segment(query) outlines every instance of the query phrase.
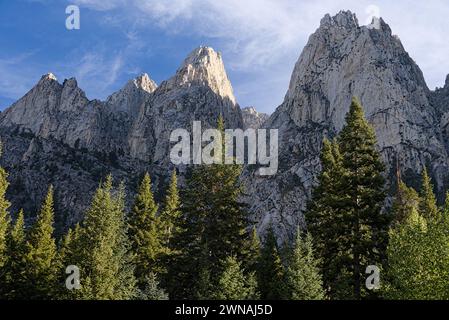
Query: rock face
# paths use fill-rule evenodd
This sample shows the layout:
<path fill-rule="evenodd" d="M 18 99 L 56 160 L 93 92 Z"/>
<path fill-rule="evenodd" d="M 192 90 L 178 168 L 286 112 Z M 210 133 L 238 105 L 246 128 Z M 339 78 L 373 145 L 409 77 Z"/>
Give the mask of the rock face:
<path fill-rule="evenodd" d="M 106 101 L 88 100 L 74 79 L 65 80 L 61 85 L 53 74 L 44 75 L 34 88 L 0 115 L 0 135 L 5 146 L 1 162 L 10 174 L 9 196 L 14 204 L 14 211 L 23 206 L 29 213 L 35 212 L 49 185 L 55 185 L 58 212 L 63 212 L 65 216 L 57 218 L 63 227 L 79 220 L 100 180 L 111 172 L 117 181 L 123 180 L 130 194 L 134 191 L 143 173 L 149 170 L 157 191 L 165 188 L 165 179 L 173 169 L 169 157 L 169 139 L 171 131 L 178 128 L 190 129 L 194 120 L 203 122 L 203 127 L 216 126 L 218 116 L 222 113 L 228 128 L 243 127 L 241 110 L 237 104 L 220 55 L 210 48 L 202 47 L 192 52 L 174 76 L 158 87 L 146 73 L 128 82 L 124 88 L 110 96 Z"/>
<path fill-rule="evenodd" d="M 210 48 L 200 47 L 189 55 L 173 77 L 157 86 L 147 75 L 140 76 L 103 102 L 88 100 L 73 78 L 60 84 L 52 74 L 45 75 L 31 91 L 0 115 L 0 135 L 5 145 L 1 163 L 10 173 L 11 186 L 9 196 L 16 208 L 23 206 L 29 212 L 34 212 L 50 183 L 55 185 L 58 212 L 65 212 L 58 220 L 63 227 L 79 219 L 99 181 L 111 172 L 117 180 L 123 180 L 131 194 L 144 171 L 151 172 L 157 191 L 164 188 L 167 177 L 173 168 L 169 157 L 171 131 L 180 128 L 190 130 L 194 120 L 203 121 L 203 127 L 215 126 L 218 116 L 223 114 L 227 128 L 263 128 L 279 130 L 279 169 L 277 175 L 270 177 L 257 176 L 254 166 L 246 168 L 242 177 L 246 190 L 246 200 L 261 232 L 271 223 L 280 238 L 289 238 L 298 225 L 304 224 L 303 213 L 320 169 L 319 157 L 323 138 L 336 136 L 343 127 L 352 96 L 358 96 L 378 136 L 378 146 L 387 166 L 386 177 L 393 181 L 398 165 L 405 181 L 417 188 L 422 168 L 427 166 L 433 178 L 440 198 L 448 184 L 449 118 L 449 76 L 444 88 L 430 92 L 419 68 L 404 49 L 400 41 L 382 19 L 375 19 L 370 26 L 359 26 L 357 19 L 351 12 L 341 12 L 335 16 L 324 16 L 318 29 L 310 38 L 295 67 L 284 103 L 269 117 L 251 108 L 241 111 L 236 101 L 220 55 Z M 186 167 L 178 167 L 182 175 Z"/>
<path fill-rule="evenodd" d="M 257 178 L 252 171 L 246 172 L 247 189 L 249 194 L 248 201 L 263 230 L 271 221 L 278 234 L 284 237 L 290 236 L 296 225 L 304 225 L 303 212 L 320 169 L 319 156 L 323 138 L 335 136 L 343 127 L 352 96 L 359 97 L 365 109 L 367 117 L 374 127 L 378 138 L 378 147 L 387 165 L 387 177 L 394 177 L 398 164 L 405 180 L 416 188 L 419 184 L 419 176 L 424 166 L 428 166 L 440 195 L 447 185 L 448 159 L 447 127 L 449 118 L 448 107 L 448 86 L 436 92 L 429 91 L 421 71 L 404 49 L 398 37 L 393 35 L 388 25 L 381 19 L 375 20 L 371 26 L 359 26 L 356 16 L 350 12 L 341 12 L 334 17 L 327 15 L 322 19 L 320 27 L 310 38 L 295 67 L 284 102 L 263 126 L 279 129 L 280 172 L 270 179 Z"/>
<path fill-rule="evenodd" d="M 242 113 L 244 125 L 245 128 L 249 128 L 256 129 L 260 128 L 265 121 L 268 120 L 269 116 L 268 114 L 256 112 L 258 111 L 253 107 L 248 107 L 243 109 L 242 108 Z"/>

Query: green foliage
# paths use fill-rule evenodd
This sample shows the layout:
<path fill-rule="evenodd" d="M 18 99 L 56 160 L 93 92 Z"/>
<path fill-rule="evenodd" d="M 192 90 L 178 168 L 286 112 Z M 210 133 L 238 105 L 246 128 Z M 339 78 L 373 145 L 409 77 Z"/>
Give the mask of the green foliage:
<path fill-rule="evenodd" d="M 162 230 L 162 241 L 165 247 L 168 248 L 173 237 L 177 230 L 175 230 L 176 224 L 179 219 L 181 215 L 181 210 L 180 208 L 181 204 L 179 192 L 177 183 L 177 179 L 176 170 L 174 170 L 172 174 L 169 186 L 167 192 L 163 209 L 160 214 L 160 218 Z"/>
<path fill-rule="evenodd" d="M 162 240 L 160 234 L 161 229 L 160 225 L 160 221 L 157 216 L 158 206 L 155 202 L 151 187 L 151 182 L 150 175 L 146 173 L 140 185 L 131 211 L 128 218 L 129 230 L 129 235 L 131 242 L 131 246 L 135 267 L 136 265 L 135 273 L 139 286 L 146 284 L 146 279 L 150 273 L 160 273 L 163 267 L 158 263 L 163 251 Z"/>
<path fill-rule="evenodd" d="M 422 185 L 420 195 L 419 211 L 423 216 L 425 218 L 429 221 L 433 219 L 437 219 L 440 215 L 432 185 L 431 180 L 428 174 L 427 169 L 424 169 L 422 176 Z"/>
<path fill-rule="evenodd" d="M 54 217 L 53 198 L 54 194 L 53 187 L 50 186 L 48 192 L 35 223 L 31 229 L 28 240 L 26 244 L 26 254 L 25 259 L 26 265 L 26 269 L 24 273 L 25 282 L 28 286 L 27 293 L 31 299 L 51 299 L 54 295 L 55 290 L 57 286 L 57 248 L 53 237 L 54 227 L 53 229 Z"/>
<path fill-rule="evenodd" d="M 387 250 L 389 266 L 387 273 L 387 284 L 384 290 L 384 295 L 387 299 L 408 300 L 447 300 L 449 296 L 449 248 L 447 244 L 449 240 L 448 234 L 449 226 L 446 222 L 438 222 L 434 221 L 428 222 L 418 213 L 416 209 L 412 209 L 410 216 L 405 223 L 397 226 L 390 231 L 390 243 Z"/>
<path fill-rule="evenodd" d="M 392 211 L 394 218 L 394 224 L 400 224 L 405 223 L 410 217 L 413 212 L 413 210 L 417 210 L 420 202 L 420 198 L 417 192 L 413 188 L 409 188 L 404 182 L 400 181 L 398 186 L 398 190 L 392 207 Z"/>
<path fill-rule="evenodd" d="M 145 280 L 145 284 L 142 290 L 140 290 L 139 295 L 139 299 L 142 300 L 150 300 L 154 301 L 161 300 L 168 300 L 168 296 L 165 292 L 164 290 L 159 287 L 159 283 L 155 274 L 154 273 L 150 273 L 146 278 Z"/>
<path fill-rule="evenodd" d="M 286 270 L 286 286 L 284 298 L 288 300 L 323 300 L 325 297 L 322 280 L 319 270 L 318 261 L 315 257 L 312 238 L 308 233 L 304 239 L 301 236 L 299 228 L 298 230 L 295 245 L 293 251 L 289 260 L 289 264 Z"/>
<path fill-rule="evenodd" d="M 10 221 L 10 217 L 8 209 L 9 209 L 10 205 L 9 201 L 5 197 L 7 189 L 9 184 L 7 180 L 8 175 L 6 171 L 0 166 L 0 275 L 2 272 L 2 268 L 6 263 L 7 257 L 6 253 L 7 243 L 7 232 L 9 227 Z"/>
<path fill-rule="evenodd" d="M 109 300 L 123 300 L 134 298 L 137 293 L 131 254 L 129 241 L 127 235 L 127 227 L 124 214 L 124 192 L 122 186 L 116 195 L 113 194 L 112 185 L 112 178 L 110 175 L 105 183 L 100 185 L 93 198 L 92 203 L 86 214 L 80 238 L 81 245 L 79 262 L 74 264 L 79 266 L 81 271 L 81 286 L 80 299 Z"/>
<path fill-rule="evenodd" d="M 14 224 L 10 227 L 7 240 L 7 250 L 6 252 L 8 257 L 6 265 L 5 264 L 2 279 L 2 285 L 0 288 L 0 294 L 3 298 L 12 300 L 17 299 L 22 299 L 26 297 L 26 293 L 23 289 L 25 283 L 24 274 L 26 270 L 25 260 L 26 252 L 26 237 L 24 223 L 24 214 L 21 209 Z"/>
<path fill-rule="evenodd" d="M 332 298 L 337 299 L 358 299 L 370 293 L 364 291 L 363 282 L 365 267 L 369 265 L 383 265 L 385 261 L 385 252 L 388 241 L 389 216 L 381 212 L 385 201 L 384 179 L 382 175 L 384 168 L 380 155 L 376 148 L 376 139 L 374 131 L 365 119 L 363 108 L 355 97 L 351 104 L 350 110 L 346 117 L 346 124 L 340 134 L 338 141 L 333 143 L 325 141 L 321 158 L 323 169 L 318 186 L 314 192 L 307 216 L 310 231 L 317 242 L 317 253 L 322 259 L 321 269 L 324 275 L 325 286 Z"/>
<path fill-rule="evenodd" d="M 266 236 L 265 243 L 262 249 L 259 264 L 257 270 L 257 275 L 260 293 L 263 300 L 278 300 L 282 298 L 284 294 L 284 268 L 279 253 L 276 238 L 272 227 L 270 226 Z"/>
<path fill-rule="evenodd" d="M 229 257 L 224 261 L 222 262 L 223 266 L 222 269 L 224 270 L 220 277 L 219 276 L 218 284 L 215 288 L 213 297 L 218 300 L 256 300 L 260 297 L 257 291 L 257 284 L 255 274 L 252 273 L 245 275 L 241 267 L 241 263 L 234 257 Z"/>
<path fill-rule="evenodd" d="M 252 232 L 251 232 L 244 248 L 243 255 L 244 262 L 243 260 L 243 266 L 247 271 L 254 272 L 257 270 L 258 263 L 260 259 L 261 255 L 261 244 L 259 236 L 256 227 L 253 227 Z"/>
<path fill-rule="evenodd" d="M 220 262 L 231 256 L 239 257 L 247 239 L 247 219 L 243 204 L 239 201 L 242 191 L 239 179 L 242 169 L 239 165 L 214 164 L 195 167 L 187 181 L 187 185 L 182 195 L 182 215 L 178 221 L 177 226 L 178 230 L 174 236 L 171 246 L 176 255 L 172 258 L 169 269 L 169 289 L 171 298 L 180 299 L 193 298 L 197 290 L 197 280 L 204 267 L 210 272 L 210 278 L 215 285 L 216 280 L 222 271 Z M 218 125 L 223 128 L 222 120 Z"/>

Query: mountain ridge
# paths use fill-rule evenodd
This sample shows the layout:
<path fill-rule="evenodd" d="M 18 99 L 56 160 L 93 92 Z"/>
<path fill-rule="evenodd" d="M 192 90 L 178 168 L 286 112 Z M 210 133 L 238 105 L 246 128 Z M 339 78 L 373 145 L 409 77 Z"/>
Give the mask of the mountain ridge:
<path fill-rule="evenodd" d="M 421 70 L 383 19 L 374 20 L 372 25 L 360 26 L 356 17 L 351 11 L 342 11 L 334 16 L 326 15 L 321 21 L 320 26 L 310 37 L 294 68 L 284 101 L 269 118 L 252 109 L 240 110 L 220 54 L 208 47 L 200 47 L 192 51 L 174 75 L 158 86 L 145 74 L 129 82 L 105 101 L 88 100 L 74 78 L 59 83 L 54 75 L 45 75 L 34 88 L 0 115 L 0 134 L 7 148 L 1 161 L 11 173 L 12 190 L 25 190 L 26 196 L 13 196 L 13 203 L 25 204 L 30 211 L 51 182 L 56 186 L 62 210 L 68 211 L 66 219 L 69 224 L 79 220 L 84 207 L 76 203 L 89 203 L 90 194 L 100 180 L 109 173 L 124 181 L 131 194 L 144 170 L 152 173 L 156 190 L 162 190 L 173 167 L 168 158 L 170 132 L 178 128 L 190 130 L 193 120 L 202 121 L 204 128 L 215 126 L 219 114 L 224 116 L 227 128 L 262 128 L 279 130 L 279 173 L 272 177 L 259 177 L 251 167 L 246 167 L 242 179 L 246 189 L 244 199 L 261 233 L 272 223 L 279 239 L 290 239 L 299 224 L 304 226 L 303 213 L 320 169 L 319 156 L 324 137 L 334 138 L 343 127 L 352 96 L 359 97 L 378 136 L 378 147 L 386 164 L 389 192 L 394 190 L 394 176 L 399 166 L 405 181 L 416 188 L 422 169 L 427 166 L 434 180 L 439 198 L 449 183 L 449 76 L 444 87 L 433 91 L 428 88 Z M 188 167 L 179 166 L 180 184 Z"/>

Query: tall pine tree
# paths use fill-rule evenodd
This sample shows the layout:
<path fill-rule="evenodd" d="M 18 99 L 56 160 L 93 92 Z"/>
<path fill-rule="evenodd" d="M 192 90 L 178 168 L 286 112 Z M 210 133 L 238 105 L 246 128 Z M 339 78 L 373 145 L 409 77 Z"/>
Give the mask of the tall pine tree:
<path fill-rule="evenodd" d="M 30 231 L 29 238 L 26 245 L 26 265 L 25 280 L 28 285 L 28 289 L 29 298 L 34 299 L 49 299 L 54 298 L 56 289 L 58 284 L 57 279 L 57 250 L 55 240 L 53 237 L 54 227 L 54 215 L 53 200 L 54 194 L 53 187 L 50 186 L 46 197 L 39 213 L 36 221 Z"/>
<path fill-rule="evenodd" d="M 14 300 L 22 299 L 26 299 L 28 295 L 27 295 L 24 276 L 26 269 L 25 261 L 26 253 L 26 238 L 24 216 L 23 209 L 19 213 L 15 222 L 10 228 L 7 241 L 7 253 L 8 259 L 4 269 L 5 271 L 2 285 L 0 288 L 0 293 L 3 298 Z"/>
<path fill-rule="evenodd" d="M 75 264 L 81 269 L 81 284 L 80 299 L 109 300 L 124 300 L 136 298 L 137 292 L 129 240 L 127 234 L 127 226 L 124 211 L 124 193 L 122 185 L 117 194 L 112 191 L 112 176 L 109 176 L 104 184 L 100 185 L 93 198 L 91 206 L 87 211 L 81 232 L 81 245 L 79 261 Z"/>
<path fill-rule="evenodd" d="M 160 221 L 157 216 L 158 206 L 155 201 L 151 188 L 151 179 L 149 174 L 146 173 L 140 185 L 128 219 L 129 229 L 129 234 L 131 242 L 132 253 L 134 257 L 134 263 L 136 267 L 135 272 L 139 285 L 145 285 L 147 277 L 152 273 L 161 273 L 163 270 L 160 261 L 163 251 Z"/>
<path fill-rule="evenodd" d="M 219 278 L 218 284 L 214 289 L 213 297 L 218 300 L 255 300 L 259 299 L 259 295 L 257 291 L 257 281 L 254 273 L 245 274 L 240 262 L 234 257 L 229 257 L 224 261 L 222 262 L 224 271 Z"/>
<path fill-rule="evenodd" d="M 284 295 L 284 276 L 285 274 L 278 247 L 276 238 L 272 227 L 270 226 L 267 233 L 264 245 L 261 252 L 261 255 L 257 270 L 257 275 L 260 293 L 263 300 L 280 300 Z"/>
<path fill-rule="evenodd" d="M 172 174 L 169 186 L 167 192 L 163 209 L 159 217 L 160 219 L 162 230 L 162 244 L 167 248 L 171 247 L 169 246 L 174 234 L 178 231 L 174 230 L 181 215 L 181 204 L 177 181 L 176 169 Z"/>
<path fill-rule="evenodd" d="M 324 286 L 329 296 L 336 298 L 348 297 L 348 288 L 349 279 L 346 264 L 351 259 L 350 254 L 347 249 L 349 245 L 345 230 L 346 226 L 344 201 L 346 196 L 342 186 L 342 177 L 345 171 L 343 167 L 342 158 L 337 140 L 331 141 L 324 139 L 321 157 L 321 161 L 322 171 L 319 178 L 319 184 L 313 191 L 312 199 L 309 203 L 306 213 L 307 228 L 313 237 L 317 254 L 320 258 L 320 268 L 323 275 L 323 280 Z"/>
<path fill-rule="evenodd" d="M 440 216 L 435 195 L 433 190 L 433 186 L 427 170 L 428 169 L 424 168 L 422 176 L 422 185 L 420 195 L 419 213 L 425 218 L 430 221 L 432 219 L 436 219 Z"/>
<path fill-rule="evenodd" d="M 290 300 L 323 300 L 325 297 L 325 293 L 323 287 L 322 278 L 320 274 L 318 263 L 318 259 L 316 259 L 311 235 L 309 233 L 302 239 L 299 227 L 298 229 L 295 244 L 292 254 L 290 255 L 289 264 L 286 270 L 286 278 L 285 299 Z"/>
<path fill-rule="evenodd" d="M 384 187 L 385 182 L 382 175 L 384 168 L 380 155 L 376 148 L 376 139 L 374 130 L 369 124 L 365 118 L 362 106 L 357 99 L 353 98 L 349 112 L 346 117 L 346 124 L 339 136 L 338 144 L 331 145 L 325 141 L 322 156 L 323 172 L 320 178 L 320 184 L 315 191 L 308 215 L 309 227 L 318 244 L 317 249 L 319 256 L 323 258 L 323 271 L 326 288 L 330 293 L 332 298 L 341 299 L 359 299 L 363 296 L 369 294 L 363 288 L 365 268 L 370 265 L 382 266 L 385 262 L 385 253 L 388 240 L 388 228 L 390 221 L 390 216 L 382 213 L 382 209 L 386 195 Z"/>
<path fill-rule="evenodd" d="M 9 184 L 7 180 L 8 175 L 6 171 L 0 166 L 0 282 L 3 277 L 1 276 L 5 272 L 3 269 L 6 263 L 7 259 L 6 251 L 7 247 L 7 234 L 10 222 L 10 216 L 8 211 L 10 204 L 5 195 Z M 0 140 L 0 157 L 2 152 L 2 145 Z"/>
<path fill-rule="evenodd" d="M 210 279 L 214 284 L 223 270 L 221 262 L 231 255 L 240 258 L 241 248 L 245 247 L 245 242 L 247 238 L 247 220 L 245 208 L 239 199 L 242 193 L 242 189 L 239 179 L 242 169 L 240 165 L 214 164 L 194 167 L 188 179 L 186 188 L 182 194 L 182 216 L 178 221 L 179 230 L 173 239 L 173 249 L 176 253 L 170 266 L 169 274 L 171 299 L 194 298 L 201 272 L 206 275 L 210 271 Z M 223 118 L 220 117 L 218 127 L 224 139 L 224 127 Z M 219 150 L 214 150 L 215 156 L 219 156 Z"/>

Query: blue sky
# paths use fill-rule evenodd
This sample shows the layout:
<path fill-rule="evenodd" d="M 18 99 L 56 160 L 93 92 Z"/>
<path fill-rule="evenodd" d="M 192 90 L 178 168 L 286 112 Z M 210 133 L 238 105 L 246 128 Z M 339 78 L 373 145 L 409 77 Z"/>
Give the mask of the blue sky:
<path fill-rule="evenodd" d="M 373 15 L 382 16 L 401 39 L 405 47 L 422 69 L 430 88 L 442 86 L 449 71 L 449 2 L 444 0 L 413 1 L 317 0 L 222 0 L 49 0 L 0 0 L 0 111 L 28 92 L 44 73 L 53 72 L 61 82 L 66 78 L 75 77 L 90 99 L 103 99 L 121 87 L 130 79 L 145 71 L 158 83 L 172 76 L 189 52 L 200 45 L 208 45 L 221 52 L 238 101 L 241 106 L 254 106 L 261 111 L 272 112 L 283 100 L 294 65 L 309 36 L 319 25 L 320 19 L 327 13 L 334 14 L 345 8 L 357 13 L 360 24 L 366 24 Z M 69 31 L 65 27 L 65 8 L 71 4 L 79 5 L 81 12 L 81 29 Z"/>

